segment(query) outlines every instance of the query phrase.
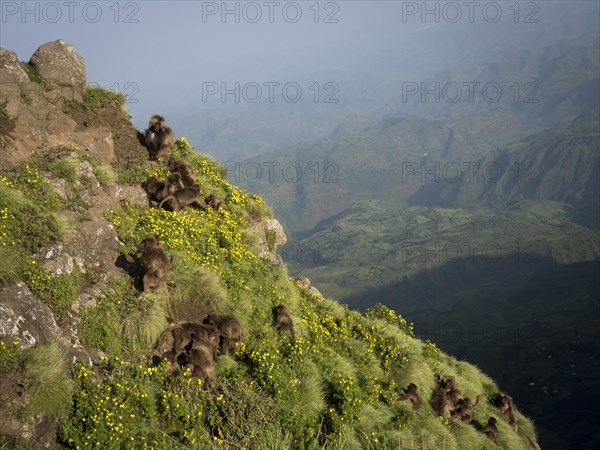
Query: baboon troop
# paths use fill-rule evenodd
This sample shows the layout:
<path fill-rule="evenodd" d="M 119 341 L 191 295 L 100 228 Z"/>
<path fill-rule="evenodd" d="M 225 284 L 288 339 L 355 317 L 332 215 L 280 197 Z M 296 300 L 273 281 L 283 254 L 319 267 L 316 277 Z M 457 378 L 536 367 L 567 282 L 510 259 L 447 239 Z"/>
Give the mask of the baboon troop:
<path fill-rule="evenodd" d="M 156 353 L 152 358 L 153 363 L 157 364 L 166 359 L 170 365 L 170 370 L 174 373 L 185 367 L 190 370 L 192 376 L 203 379 L 206 390 L 215 390 L 217 378 L 213 362 L 221 356 L 229 354 L 230 350 L 243 341 L 244 333 L 240 320 L 230 314 L 209 314 L 202 323 L 188 322 L 173 322 L 162 335 L 155 346 Z M 141 186 L 146 191 L 149 202 L 157 203 L 158 207 L 177 212 L 189 206 L 205 209 L 209 207 L 218 212 L 224 202 L 211 193 L 203 200 L 201 196 L 201 187 L 197 180 L 194 168 L 186 161 L 171 155 L 166 163 L 170 173 L 164 182 L 151 175 Z M 474 417 L 474 410 L 482 400 L 486 398 L 485 394 L 479 394 L 474 404 L 457 388 L 454 377 L 435 374 L 436 386 L 428 403 L 437 414 L 450 421 L 460 421 L 474 426 L 495 443 L 498 437 L 497 419 L 490 416 L 483 427 Z M 143 276 L 143 291 L 148 292 L 156 288 L 167 290 L 167 276 L 169 268 L 169 259 L 162 247 L 158 235 L 150 234 L 143 239 L 138 248 L 141 253 L 145 272 Z M 150 119 L 146 133 L 146 142 L 151 160 L 157 161 L 170 154 L 174 143 L 173 132 L 160 115 L 154 115 Z M 488 401 L 500 410 L 503 419 L 517 432 L 517 410 L 510 395 L 498 391 Z M 296 340 L 293 320 L 283 304 L 272 307 L 273 327 L 277 329 L 280 336 L 289 331 L 292 343 Z M 418 393 L 418 386 L 412 382 L 398 391 L 398 401 L 410 401 L 414 412 L 423 412 L 424 406 Z M 527 437 L 533 448 L 539 448 L 535 440 Z"/>
<path fill-rule="evenodd" d="M 208 323 L 181 322 L 173 324 L 163 333 L 156 346 L 157 355 L 152 358 L 155 365 L 166 358 L 171 364 L 171 371 L 176 372 L 181 367 L 189 368 L 193 376 L 204 379 L 205 387 L 209 390 L 215 389 L 216 377 L 213 362 L 221 354 L 219 351 L 220 343 L 226 340 L 233 341 L 231 334 L 235 335 L 236 342 L 240 342 L 243 332 L 240 323 L 232 316 L 212 316 L 226 318 L 222 322 L 224 331 Z"/>
<path fill-rule="evenodd" d="M 414 411 L 418 411 L 422 409 L 422 404 L 419 396 L 417 392 L 417 384 L 411 383 L 405 388 L 401 388 L 402 395 L 400 395 L 399 400 L 409 400 L 411 403 Z"/>
<path fill-rule="evenodd" d="M 294 326 L 291 318 L 284 306 L 281 304 L 273 308 L 273 326 L 279 330 L 279 334 L 282 335 L 284 332 L 289 331 L 293 342 L 295 339 L 295 335 Z"/>
<path fill-rule="evenodd" d="M 170 154 L 175 141 L 172 129 L 166 124 L 163 116 L 158 115 L 154 115 L 149 119 L 148 128 L 145 133 L 146 143 L 149 154 L 151 160 L 159 160 L 166 155 Z"/>
<path fill-rule="evenodd" d="M 492 397 L 491 403 L 498 408 L 499 408 L 505 421 L 507 421 L 516 433 L 518 429 L 517 420 L 517 412 L 516 408 L 513 403 L 512 397 L 502 392 L 498 392 Z"/>
<path fill-rule="evenodd" d="M 192 206 L 203 209 L 205 209 L 209 206 L 218 211 L 223 204 L 223 202 L 212 194 L 206 197 L 206 202 L 201 196 L 201 187 L 198 183 L 194 169 L 187 161 L 175 157 L 171 155 L 166 164 L 171 173 L 165 181 L 158 180 L 156 177 L 152 176 L 140 185 L 146 192 L 150 202 L 157 202 L 159 208 L 164 208 L 173 212 L 178 212 L 187 207 Z M 153 116 L 150 122 L 156 124 L 149 127 L 148 132 L 149 132 L 157 127 L 156 123 L 162 116 Z M 157 160 L 158 158 L 150 158 Z"/>
<path fill-rule="evenodd" d="M 146 271 L 143 277 L 143 288 L 144 292 L 148 292 L 153 288 L 162 288 L 166 290 L 166 283 L 169 264 L 168 258 L 166 253 L 162 248 L 160 244 L 158 235 L 149 235 L 140 242 L 139 249 L 142 254 L 142 260 Z"/>
<path fill-rule="evenodd" d="M 220 355 L 227 355 L 230 348 L 243 341 L 243 330 L 238 320 L 234 317 L 230 315 L 210 315 L 205 318 L 204 323 L 214 327 L 218 330 L 220 336 L 219 341 L 219 351 Z"/>
<path fill-rule="evenodd" d="M 495 442 L 498 436 L 497 418 L 493 417 L 489 417 L 487 424 L 482 427 L 480 423 L 473 419 L 473 414 L 474 410 L 480 402 L 486 398 L 486 394 L 479 394 L 474 404 L 456 388 L 454 377 L 446 377 L 439 374 L 435 374 L 437 386 L 432 395 L 430 402 L 433 409 L 439 414 L 445 418 L 453 421 L 460 420 L 465 423 L 474 425 L 478 430 L 485 434 Z M 510 396 L 502 392 L 497 392 L 489 400 L 490 404 L 500 409 L 503 417 L 516 433 L 517 430 L 517 410 Z M 410 399 L 412 403 L 414 399 L 410 397 L 410 393 L 416 393 L 416 386 L 412 383 L 406 388 L 402 389 L 403 394 L 400 399 Z M 529 441 L 534 449 L 539 449 L 539 446 L 535 440 L 530 437 L 527 437 Z"/>

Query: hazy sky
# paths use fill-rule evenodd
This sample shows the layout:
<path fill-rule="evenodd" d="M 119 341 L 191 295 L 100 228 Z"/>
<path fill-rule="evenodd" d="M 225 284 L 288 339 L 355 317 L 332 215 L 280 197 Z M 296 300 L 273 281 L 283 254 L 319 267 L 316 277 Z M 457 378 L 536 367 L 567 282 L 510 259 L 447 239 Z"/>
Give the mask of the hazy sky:
<path fill-rule="evenodd" d="M 547 36 L 559 30 L 550 18 L 558 6 L 575 16 L 579 10 L 587 21 L 582 27 L 564 25 L 570 33 L 593 31 L 594 16 L 584 12 L 597 7 L 598 2 L 521 2 L 516 8 L 514 2 L 449 2 L 305 1 L 213 2 L 191 1 L 90 1 L 26 2 L 1 0 L 0 46 L 16 51 L 21 60 L 28 60 L 37 47 L 43 43 L 61 38 L 73 45 L 85 60 L 88 80 L 119 89 L 129 96 L 128 109 L 133 113 L 136 124 L 143 126 L 147 116 L 156 111 L 203 107 L 203 88 L 206 99 L 219 98 L 219 93 L 207 95 L 209 87 L 233 86 L 238 81 L 249 97 L 256 94 L 250 82 L 261 86 L 263 98 L 269 93 L 266 83 L 278 83 L 274 94 L 282 95 L 280 88 L 287 82 L 299 83 L 307 96 L 314 82 L 319 82 L 320 94 L 326 94 L 322 84 L 341 76 L 363 76 L 366 82 L 376 83 L 378 75 L 413 70 L 419 58 L 431 57 L 449 47 L 452 35 L 459 38 L 453 51 L 474 52 L 502 30 L 509 40 L 523 32 L 539 31 L 537 36 Z M 439 56 L 448 60 L 447 51 Z"/>

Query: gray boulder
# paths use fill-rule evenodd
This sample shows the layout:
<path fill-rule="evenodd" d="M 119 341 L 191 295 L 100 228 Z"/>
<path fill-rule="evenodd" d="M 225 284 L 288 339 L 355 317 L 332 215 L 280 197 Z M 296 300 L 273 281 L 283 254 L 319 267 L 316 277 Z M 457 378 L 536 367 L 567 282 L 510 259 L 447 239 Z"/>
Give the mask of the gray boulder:
<path fill-rule="evenodd" d="M 58 86 L 61 92 L 63 97 L 69 100 L 82 100 L 82 96 L 86 81 L 86 73 L 83 59 L 70 44 L 66 43 L 61 39 L 47 43 L 39 47 L 30 59 L 30 63 L 45 80 L 52 85 Z"/>

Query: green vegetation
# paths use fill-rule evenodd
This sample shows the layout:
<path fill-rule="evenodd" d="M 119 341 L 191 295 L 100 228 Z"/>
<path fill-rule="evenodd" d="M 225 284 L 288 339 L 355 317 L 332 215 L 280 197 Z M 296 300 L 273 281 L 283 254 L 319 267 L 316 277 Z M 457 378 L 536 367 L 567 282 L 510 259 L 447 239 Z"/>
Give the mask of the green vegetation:
<path fill-rule="evenodd" d="M 71 390 L 65 374 L 65 357 L 57 343 L 53 342 L 24 350 L 20 348 L 18 341 L 10 345 L 0 341 L 0 377 L 8 382 L 19 383 L 28 402 L 18 402 L 13 404 L 11 413 L 25 420 L 33 420 L 39 417 L 45 417 L 49 419 L 64 417 L 71 403 Z M 8 388 L 9 384 L 3 387 Z"/>
<path fill-rule="evenodd" d="M 80 361 L 71 367 L 74 386 L 70 391 L 63 376 L 63 357 L 56 343 L 23 351 L 16 346 L 3 345 L 0 349 L 0 371 L 23 372 L 31 398 L 22 412 L 24 418 L 35 414 L 60 420 L 59 442 L 64 448 L 126 448 L 130 446 L 169 449 L 194 448 L 351 448 L 495 448 L 475 427 L 441 420 L 427 403 L 435 387 L 434 372 L 456 376 L 459 388 L 471 398 L 483 392 L 490 394 L 498 389 L 494 382 L 474 367 L 445 355 L 433 344 L 415 340 L 412 324 L 381 304 L 362 314 L 295 286 L 284 269 L 256 257 L 256 220 L 271 215 L 261 199 L 226 182 L 223 168 L 209 158 L 195 152 L 183 138 L 176 143 L 174 155 L 186 158 L 195 168 L 204 196 L 213 193 L 225 203 L 220 211 L 192 209 L 174 213 L 126 201 L 104 214 L 117 230 L 123 255 L 137 255 L 138 242 L 149 233 L 157 234 L 171 261 L 168 279 L 168 292 L 140 293 L 141 273 L 116 279 L 87 309 L 81 309 L 77 333 L 83 345 L 102 353 L 94 367 Z M 68 149 L 67 156 L 47 159 L 34 158 L 0 180 L 3 248 L 13 248 L 22 259 L 20 273 L 1 272 L 6 280 L 23 279 L 34 295 L 49 305 L 58 319 L 65 319 L 79 291 L 82 275 L 76 270 L 69 274 L 50 275 L 31 255 L 49 243 L 59 241 L 74 222 L 53 217 L 65 203 L 47 204 L 54 190 L 44 176 L 63 179 L 68 186 L 81 179 L 76 169 L 77 149 Z M 174 373 L 167 362 L 151 365 L 154 344 L 168 326 L 168 310 L 178 320 L 200 320 L 209 312 L 235 314 L 244 328 L 245 341 L 215 363 L 218 385 L 210 392 L 186 368 Z M 506 448 L 522 448 L 535 433 L 529 419 L 520 415 L 518 435 L 502 422 L 499 444 Z M 288 334 L 280 335 L 272 326 L 272 307 L 284 303 L 294 321 L 296 340 Z M 426 410 L 415 414 L 409 402 L 398 402 L 399 389 L 411 382 L 417 382 Z M 165 166 L 142 167 L 137 176 L 165 176 Z M 482 422 L 499 412 L 487 403 L 477 410 L 476 418 Z M 28 229 L 33 238 L 25 241 L 22 234 Z M 30 211 L 24 227 L 24 211 Z"/>
<path fill-rule="evenodd" d="M 125 97 L 119 93 L 99 86 L 89 85 L 85 87 L 83 94 L 83 110 L 95 110 L 111 106 L 123 107 L 125 103 Z"/>
<path fill-rule="evenodd" d="M 71 274 L 66 273 L 58 275 L 53 275 L 41 267 L 35 260 L 31 260 L 28 265 L 25 271 L 24 277 L 29 288 L 36 297 L 48 305 L 59 320 L 65 319 L 68 312 L 76 297 L 79 292 L 81 277 L 76 267 Z"/>
<path fill-rule="evenodd" d="M 6 110 L 6 104 L 4 103 L 0 103 L 0 120 L 9 120 L 10 118 Z"/>
<path fill-rule="evenodd" d="M 30 81 L 40 84 L 44 84 L 44 80 L 38 72 L 33 66 L 33 65 L 28 62 L 21 62 L 21 66 L 25 71 Z"/>

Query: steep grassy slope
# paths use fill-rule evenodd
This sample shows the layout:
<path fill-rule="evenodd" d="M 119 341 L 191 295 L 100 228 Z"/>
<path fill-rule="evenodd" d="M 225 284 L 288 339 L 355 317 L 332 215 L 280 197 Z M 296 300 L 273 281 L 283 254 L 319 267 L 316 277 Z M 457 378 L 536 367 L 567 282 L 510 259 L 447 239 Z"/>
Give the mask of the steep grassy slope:
<path fill-rule="evenodd" d="M 285 245 L 281 252 L 293 273 L 306 275 L 324 294 L 339 298 L 351 307 L 363 310 L 379 302 L 399 311 L 414 324 L 417 337 L 436 341 L 440 347 L 458 357 L 473 361 L 507 385 L 520 403 L 526 405 L 541 431 L 543 448 L 573 448 L 595 439 L 588 433 L 582 433 L 581 423 L 593 423 L 598 413 L 580 398 L 594 398 L 600 394 L 594 380 L 599 369 L 594 356 L 599 351 L 593 317 L 597 316 L 600 237 L 597 231 L 570 222 L 572 207 L 557 201 L 521 201 L 510 209 L 497 211 L 486 209 L 473 210 L 421 207 L 399 208 L 384 202 L 361 202 L 330 222 L 322 225 L 311 237 Z M 572 420 L 561 420 L 564 408 L 573 412 Z M 553 428 L 560 422 L 560 433 Z"/>
<path fill-rule="evenodd" d="M 89 268 L 83 274 L 66 276 L 67 283 L 37 265 L 34 253 L 42 253 L 48 242 L 61 242 L 65 233 L 76 233 L 86 224 L 86 204 L 78 201 L 49 201 L 59 179 L 79 192 L 89 187 L 78 183 L 77 161 L 88 157 L 76 149 L 53 149 L 55 169 L 50 170 L 45 155 L 36 155 L 0 179 L 1 197 L 13 199 L 2 205 L 2 249 L 19 261 L 18 270 L 1 278 L 6 287 L 20 280 L 49 307 L 66 331 L 75 326 L 69 340 L 58 343 L 59 347 L 79 341 L 92 360 L 81 360 L 69 368 L 73 382 L 70 393 L 63 374 L 38 369 L 46 364 L 59 368 L 70 365 L 60 351 L 48 351 L 52 344 L 25 350 L 9 342 L 0 345 L 0 372 L 7 395 L 17 384 L 20 394 L 1 406 L 4 417 L 45 419 L 58 417 L 58 441 L 64 448 L 336 448 L 469 449 L 498 447 L 472 425 L 441 420 L 428 403 L 435 385 L 434 372 L 455 376 L 460 390 L 473 399 L 480 393 L 491 394 L 500 388 L 476 367 L 443 354 L 433 343 L 414 339 L 410 323 L 381 305 L 363 315 L 294 285 L 284 268 L 257 257 L 257 225 L 270 213 L 259 198 L 226 182 L 219 164 L 194 150 L 181 138 L 173 151 L 193 164 L 204 193 L 214 193 L 225 201 L 221 211 L 189 209 L 175 214 L 127 199 L 113 206 L 103 215 L 116 228 L 121 244 L 123 271 L 103 285 L 103 276 Z M 235 314 L 245 329 L 244 343 L 216 362 L 217 386 L 211 393 L 185 369 L 171 375 L 167 364 L 151 365 L 153 346 L 166 327 L 168 306 L 179 320 L 198 320 L 208 311 Z M 159 292 L 141 295 L 139 291 L 142 272 L 136 246 L 149 233 L 157 233 L 171 260 L 167 296 Z M 498 444 L 507 449 L 524 449 L 536 435 L 530 420 L 520 414 L 518 434 L 500 419 Z M 131 164 L 118 177 L 134 185 L 149 175 L 165 176 L 165 165 L 147 163 L 131 154 L 126 157 Z M 285 303 L 295 323 L 296 341 L 272 328 L 271 307 Z M 414 413 L 409 402 L 398 401 L 400 387 L 415 381 L 426 408 Z M 3 446 L 30 446 L 37 437 L 3 429 Z M 474 413 L 479 424 L 500 412 L 486 401 Z M 78 294 L 84 287 L 91 297 L 86 306 L 72 307 Z M 77 221 L 65 219 L 78 211 Z"/>

